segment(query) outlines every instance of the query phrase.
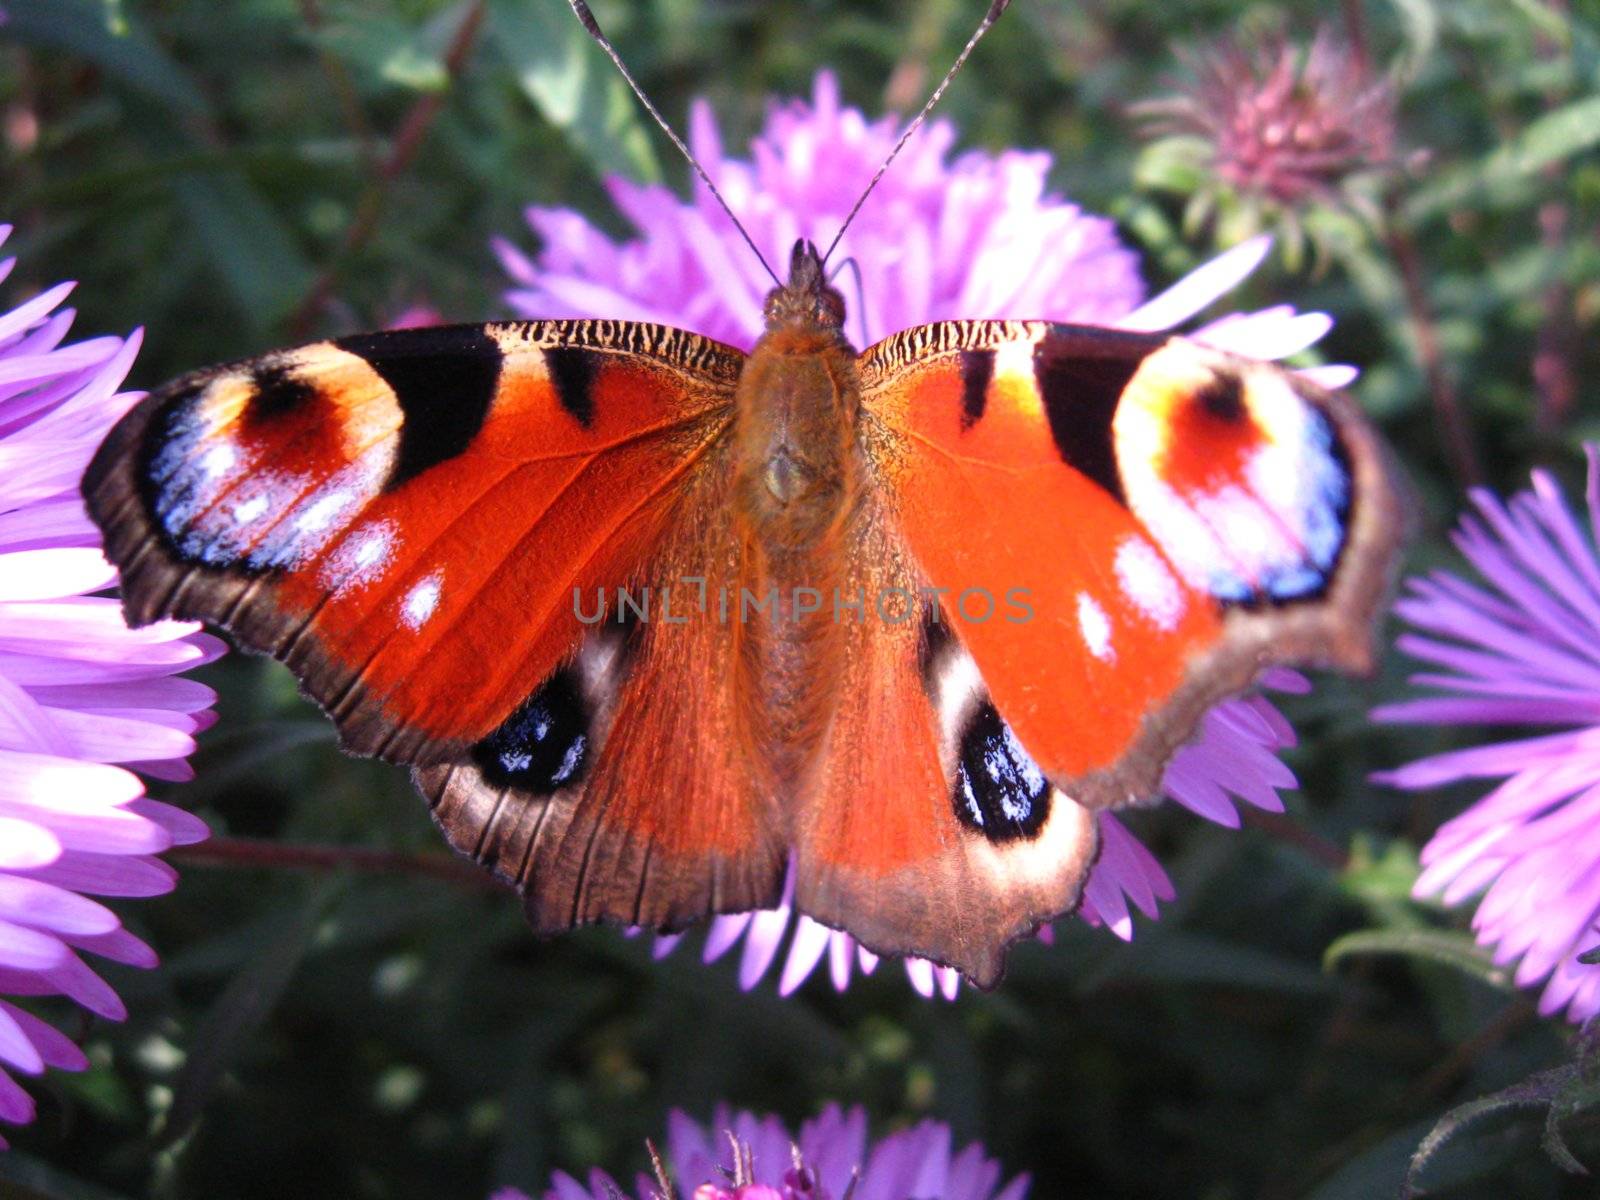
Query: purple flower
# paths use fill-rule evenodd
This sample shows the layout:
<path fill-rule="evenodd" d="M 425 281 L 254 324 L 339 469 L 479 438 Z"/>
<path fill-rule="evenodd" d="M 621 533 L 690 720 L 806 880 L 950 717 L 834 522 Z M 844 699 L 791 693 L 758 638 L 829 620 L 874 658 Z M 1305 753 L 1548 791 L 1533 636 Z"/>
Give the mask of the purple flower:
<path fill-rule="evenodd" d="M 1481 585 L 1442 570 L 1411 580 L 1396 612 L 1417 631 L 1400 637 L 1398 648 L 1435 668 L 1413 676 L 1411 681 L 1444 693 L 1381 707 L 1372 714 L 1380 721 L 1447 725 L 1529 725 L 1560 730 L 1431 756 L 1377 777 L 1396 786 L 1417 791 L 1466 780 L 1502 780 L 1487 795 L 1441 827 L 1421 852 L 1422 869 L 1413 893 L 1453 905 L 1483 893 L 1472 923 L 1479 941 L 1502 967 L 1516 961 L 1515 982 L 1530 987 L 1548 978 L 1538 1010 L 1580 1022 L 1600 1012 L 1600 966 L 1581 964 L 1576 958 L 1595 946 L 1600 915 L 1600 564 L 1594 539 L 1600 526 L 1600 447 L 1590 445 L 1587 529 L 1583 528 L 1550 475 L 1534 471 L 1532 488 L 1505 502 L 1483 489 L 1470 494 L 1478 515 L 1464 516 L 1453 540 L 1483 581 Z"/>
<path fill-rule="evenodd" d="M 139 396 L 117 391 L 139 347 L 140 335 L 63 343 L 75 313 L 59 307 L 73 285 L 63 283 L 0 315 L 0 997 L 65 996 L 96 1016 L 119 1021 L 127 1014 L 116 994 L 82 959 L 83 952 L 143 968 L 156 964 L 152 949 L 121 927 L 115 912 L 89 897 L 142 897 L 171 891 L 176 873 L 153 855 L 206 837 L 204 824 L 178 809 L 147 799 L 136 771 L 161 779 L 186 780 L 194 733 L 208 723 L 214 695 L 207 687 L 172 675 L 220 655 L 224 646 L 192 625 L 166 622 L 130 631 L 114 598 L 91 596 L 117 582 L 78 496 L 79 476 L 108 428 Z M 74 1042 L 14 1002 L 0 998 L 0 1121 L 21 1125 L 34 1117 L 34 1102 L 10 1074 L 37 1075 L 47 1066 L 80 1071 L 87 1062 Z M 15 259 L 0 263 L 2 279 Z"/>
<path fill-rule="evenodd" d="M 1185 321 L 1227 293 L 1255 269 L 1271 248 L 1266 237 L 1242 243 L 1148 300 L 1135 253 L 1119 242 L 1111 220 L 1086 213 L 1045 188 L 1051 158 L 1044 152 L 950 153 L 957 134 L 950 121 L 932 120 L 911 140 L 844 236 L 834 261 L 855 258 L 865 283 L 857 300 L 846 275 L 839 282 L 852 308 L 846 331 L 864 344 L 916 323 L 959 318 L 1042 318 L 1158 331 Z M 641 236 L 618 246 L 575 211 L 530 207 L 526 217 L 544 245 L 536 260 L 499 238 L 494 247 L 515 286 L 506 295 L 511 308 L 529 317 L 603 316 L 677 325 L 749 349 L 762 331 L 761 302 L 771 282 L 703 186 L 687 204 L 664 188 L 607 179 L 611 197 Z M 695 103 L 689 140 L 696 155 L 769 262 L 784 263 L 796 237 L 827 245 L 899 134 L 897 117 L 869 121 L 859 110 L 841 106 L 833 75 L 816 77 L 812 100 L 775 105 L 747 161 L 725 157 L 708 105 Z M 1225 702 L 1209 713 L 1195 740 L 1176 755 L 1164 779 L 1164 794 L 1206 818 L 1234 827 L 1240 822 L 1232 799 L 1281 812 L 1277 791 L 1296 782 L 1275 753 L 1294 742 L 1287 723 L 1259 697 Z M 789 889 L 777 909 L 715 918 L 703 948 L 709 962 L 744 938 L 740 983 L 748 989 L 766 974 L 793 929 L 778 989 L 786 995 L 825 961 L 836 988 L 844 989 L 854 971 L 872 972 L 878 960 L 847 936 L 792 912 Z M 1132 936 L 1130 904 L 1150 917 L 1175 893 L 1163 869 L 1109 812 L 1100 816 L 1103 848 L 1078 915 L 1126 939 Z M 1291 355 L 1317 342 L 1333 324 L 1326 315 L 1281 306 L 1213 321 L 1194 335 L 1222 349 L 1270 360 Z M 955 996 L 959 976 L 926 961 L 907 959 L 906 971 L 920 994 Z M 1323 366 L 1305 372 L 1327 387 L 1343 386 L 1355 375 L 1347 366 Z M 1293 672 L 1277 671 L 1271 685 L 1294 691 L 1306 686 Z M 676 936 L 658 940 L 658 955 L 672 951 Z"/>
<path fill-rule="evenodd" d="M 1023 1200 L 1030 1184 L 1026 1176 L 1018 1176 L 1002 1188 L 1002 1168 L 975 1143 L 956 1153 L 949 1126 L 930 1120 L 870 1144 L 865 1112 L 858 1107 L 845 1111 L 832 1104 L 817 1117 L 804 1123 L 795 1138 L 777 1118 L 719 1108 L 709 1126 L 702 1126 L 677 1110 L 670 1115 L 664 1167 L 680 1200 L 842 1200 L 854 1172 L 859 1174 L 851 1200 Z M 557 1172 L 543 1200 L 607 1200 L 624 1194 L 611 1177 L 596 1168 L 585 1183 Z M 661 1193 L 658 1180 L 640 1175 L 634 1194 L 642 1200 L 654 1200 Z M 524 1193 L 507 1187 L 494 1193 L 490 1200 L 528 1200 Z"/>

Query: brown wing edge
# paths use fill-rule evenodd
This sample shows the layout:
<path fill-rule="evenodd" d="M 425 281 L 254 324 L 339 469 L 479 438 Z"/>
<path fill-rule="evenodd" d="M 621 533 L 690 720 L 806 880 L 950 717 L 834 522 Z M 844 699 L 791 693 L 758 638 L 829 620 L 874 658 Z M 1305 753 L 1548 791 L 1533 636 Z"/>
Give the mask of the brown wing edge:
<path fill-rule="evenodd" d="M 1077 912 L 1089 877 L 1104 848 L 1095 815 L 1058 790 L 1053 798 L 1057 812 L 1052 818 L 1067 821 L 1077 853 L 1061 863 L 1056 875 L 1036 888 L 1009 899 L 1001 918 L 1003 929 L 998 939 L 970 936 L 960 915 L 940 911 L 929 905 L 924 881 L 915 870 L 878 884 L 873 904 L 861 905 L 847 896 L 843 887 L 830 883 L 797 886 L 795 907 L 823 925 L 846 932 L 871 953 L 922 958 L 957 971 L 979 990 L 993 991 L 1002 983 L 1011 949 L 1053 921 Z M 907 939 L 900 931 L 908 927 L 920 930 L 946 929 L 934 939 L 920 932 Z"/>
<path fill-rule="evenodd" d="M 428 802 L 434 820 L 454 850 L 483 867 L 521 896 L 527 921 L 537 935 L 548 938 L 580 925 L 602 924 L 661 933 L 678 932 L 712 915 L 775 907 L 781 898 L 785 863 L 781 852 L 710 861 L 710 872 L 664 858 L 650 845 L 639 846 L 605 823 L 603 805 L 589 804 L 581 786 L 543 797 L 491 786 L 471 764 L 440 763 L 412 768 L 413 781 Z"/>
<path fill-rule="evenodd" d="M 397 726 L 360 687 L 361 668 L 339 663 L 308 629 L 316 612 L 301 616 L 284 613 L 271 602 L 274 572 L 220 567 L 186 561 L 157 527 L 138 476 L 152 421 L 169 404 L 187 399 L 217 379 L 277 361 L 284 351 L 192 371 L 151 392 L 119 420 L 94 454 L 80 485 L 89 515 L 102 532 L 106 557 L 119 569 L 124 616 L 134 628 L 166 618 L 203 620 L 228 632 L 240 649 L 281 660 L 298 677 L 299 690 L 335 722 L 341 747 L 349 754 L 405 764 L 427 764 L 460 760 L 469 748 L 464 742 L 442 741 Z M 701 336 L 663 326 L 618 321 L 560 320 L 426 327 L 415 332 L 436 340 L 454 333 L 482 335 L 485 330 L 519 334 L 531 349 L 570 347 L 617 353 L 650 353 L 671 367 L 732 386 L 744 359 L 742 352 Z M 384 337 L 401 338 L 411 331 L 388 331 Z"/>

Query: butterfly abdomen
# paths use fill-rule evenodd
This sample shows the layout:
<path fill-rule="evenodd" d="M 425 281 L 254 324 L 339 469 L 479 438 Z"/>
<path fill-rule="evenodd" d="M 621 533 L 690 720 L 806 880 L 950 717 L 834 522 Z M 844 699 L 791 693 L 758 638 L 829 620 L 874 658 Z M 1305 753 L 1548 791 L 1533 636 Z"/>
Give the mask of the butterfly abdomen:
<path fill-rule="evenodd" d="M 738 388 L 734 432 L 734 514 L 744 550 L 744 587 L 767 603 L 743 634 L 741 692 L 762 715 L 751 727 L 760 732 L 759 756 L 768 762 L 778 789 L 789 790 L 814 755 L 836 691 L 842 645 L 833 610 L 842 574 L 843 534 L 862 484 L 862 466 L 854 432 L 859 398 L 853 352 L 835 331 L 783 329 L 764 337 L 745 366 Z"/>

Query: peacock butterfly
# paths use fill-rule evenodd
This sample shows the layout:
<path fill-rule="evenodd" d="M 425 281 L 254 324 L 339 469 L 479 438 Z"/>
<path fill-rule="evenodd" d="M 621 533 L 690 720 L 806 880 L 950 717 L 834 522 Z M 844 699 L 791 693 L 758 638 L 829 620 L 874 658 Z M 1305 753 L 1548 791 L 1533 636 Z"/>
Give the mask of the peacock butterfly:
<path fill-rule="evenodd" d="M 689 332 L 622 320 L 552 320 L 412 329 L 334 339 L 188 375 L 150 394 L 113 429 L 85 474 L 83 493 L 121 575 L 129 621 L 201 617 L 288 664 L 336 723 L 346 750 L 407 764 L 451 845 L 516 887 L 541 933 L 601 920 L 668 930 L 713 914 L 774 905 L 792 862 L 796 907 L 877 951 L 924 956 L 992 986 L 1009 943 L 1075 906 L 1098 849 L 1094 811 L 1145 800 L 1206 709 L 1277 663 L 1364 670 L 1404 523 L 1385 452 L 1354 403 L 1281 369 L 1172 337 L 1030 321 L 952 321 L 904 330 L 857 354 L 817 247 L 802 240 L 765 305 L 766 332 L 750 355 Z"/>

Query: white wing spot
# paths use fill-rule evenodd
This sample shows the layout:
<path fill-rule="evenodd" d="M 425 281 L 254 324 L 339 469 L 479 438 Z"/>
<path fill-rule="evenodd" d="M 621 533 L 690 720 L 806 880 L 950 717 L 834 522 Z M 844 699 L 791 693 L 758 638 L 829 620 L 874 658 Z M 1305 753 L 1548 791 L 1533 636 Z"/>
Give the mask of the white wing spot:
<path fill-rule="evenodd" d="M 1081 634 L 1087 647 L 1096 659 L 1109 663 L 1115 659 L 1115 651 L 1111 642 L 1111 624 L 1105 611 L 1097 601 L 1086 592 L 1079 592 L 1077 598 L 1077 616 Z"/>
<path fill-rule="evenodd" d="M 321 567 L 320 576 L 323 585 L 337 594 L 364 587 L 380 576 L 393 555 L 396 531 L 392 522 L 382 521 L 356 530 L 330 554 Z"/>
<path fill-rule="evenodd" d="M 353 563 L 358 569 L 370 567 L 382 558 L 387 547 L 388 538 L 381 532 L 362 536 L 359 540 L 353 555 Z"/>
<path fill-rule="evenodd" d="M 401 621 L 410 629 L 417 630 L 431 618 L 437 608 L 442 586 L 442 572 L 436 571 L 412 587 L 406 595 L 401 608 Z"/>
<path fill-rule="evenodd" d="M 313 502 L 296 520 L 296 529 L 300 532 L 314 535 L 325 531 L 331 523 L 354 498 L 351 489 L 342 489 L 322 496 Z"/>
<path fill-rule="evenodd" d="M 1158 628 L 1167 632 L 1176 629 L 1186 611 L 1186 600 L 1177 580 L 1158 551 L 1144 537 L 1130 536 L 1123 541 L 1116 552 L 1115 571 L 1123 592 L 1142 614 Z"/>
<path fill-rule="evenodd" d="M 231 514 L 238 525 L 246 525 L 252 523 L 266 512 L 269 502 L 267 496 L 263 494 L 234 506 Z"/>
<path fill-rule="evenodd" d="M 214 446 L 205 452 L 200 461 L 200 469 L 208 480 L 214 480 L 229 473 L 238 462 L 238 453 L 236 447 L 228 443 L 222 443 Z"/>

